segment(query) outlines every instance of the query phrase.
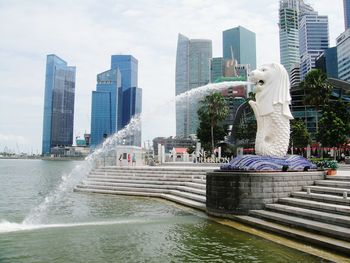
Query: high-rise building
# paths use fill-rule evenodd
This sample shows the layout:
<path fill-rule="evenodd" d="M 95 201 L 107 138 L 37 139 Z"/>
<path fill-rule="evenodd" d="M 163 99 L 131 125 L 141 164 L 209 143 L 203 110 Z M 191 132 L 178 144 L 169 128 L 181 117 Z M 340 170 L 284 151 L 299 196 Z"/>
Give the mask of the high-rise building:
<path fill-rule="evenodd" d="M 196 39 L 190 39 L 180 33 L 178 36 L 176 64 L 176 83 L 175 96 L 195 88 L 208 84 L 210 79 L 210 70 L 209 61 L 212 57 L 212 40 Z M 196 134 L 197 128 L 199 124 L 197 114 L 198 102 L 192 98 L 188 97 L 181 101 L 176 101 L 176 136 L 187 137 L 192 134 Z"/>
<path fill-rule="evenodd" d="M 47 55 L 44 106 L 43 130 L 42 149 L 42 154 L 46 155 L 51 153 L 51 148 L 59 146 L 72 146 L 73 142 L 74 103 L 75 95 L 75 83 L 76 69 L 75 67 L 67 66 L 66 62 L 54 54 Z"/>
<path fill-rule="evenodd" d="M 92 96 L 91 131 L 91 146 L 95 147 L 102 142 L 105 138 L 122 129 L 128 124 L 133 116 L 141 113 L 142 105 L 142 90 L 137 87 L 138 81 L 137 77 L 138 69 L 138 61 L 132 55 L 113 55 L 111 58 L 111 69 L 102 73 L 97 75 L 97 80 L 96 91 L 93 91 Z M 138 131 L 123 140 L 124 144 L 141 146 L 141 132 Z"/>
<path fill-rule="evenodd" d="M 142 92 L 140 88 L 138 88 L 138 63 L 137 59 L 130 55 L 113 55 L 111 58 L 111 68 L 114 69 L 119 68 L 122 77 L 121 80 L 121 89 L 119 92 L 119 103 L 117 131 L 126 126 L 134 115 L 141 113 L 141 108 Z M 130 96 L 134 93 L 134 99 Z M 133 107 L 136 111 L 133 113 L 132 109 Z"/>
<path fill-rule="evenodd" d="M 292 67 L 300 62 L 299 43 L 299 18 L 313 11 L 313 8 L 307 4 L 304 3 L 303 0 L 280 0 L 279 15 L 279 24 L 280 50 L 280 60 L 281 64 L 285 67 L 289 74 L 290 74 Z"/>
<path fill-rule="evenodd" d="M 316 62 L 315 63 L 316 68 L 320 69 L 326 74 L 328 78 L 338 78 L 338 66 L 337 51 L 337 47 L 333 47 L 325 50 L 320 56 L 316 58 Z"/>
<path fill-rule="evenodd" d="M 349 28 L 344 32 L 336 39 L 337 45 L 338 66 L 338 75 L 339 79 L 344 80 L 350 82 L 350 55 L 349 57 L 350 51 L 350 28 Z"/>
<path fill-rule="evenodd" d="M 316 12 L 311 12 L 304 15 L 300 18 L 299 23 L 300 27 L 299 32 L 299 41 L 300 63 L 300 79 L 303 80 L 308 71 L 315 67 L 315 62 L 317 57 L 325 51 L 329 46 L 328 18 L 327 16 L 321 16 Z"/>
<path fill-rule="evenodd" d="M 350 28 L 350 0 L 343 0 L 344 2 L 344 13 L 345 29 L 346 29 Z"/>
<path fill-rule="evenodd" d="M 238 64 L 249 64 L 253 71 L 256 67 L 256 38 L 255 33 L 241 26 L 239 26 L 234 28 L 223 31 L 223 59 L 236 59 L 238 62 Z"/>
<path fill-rule="evenodd" d="M 97 75 L 97 80 L 96 91 L 92 92 L 91 124 L 91 144 L 93 147 L 99 144 L 107 137 L 111 135 L 117 131 L 118 112 L 119 100 L 119 90 L 121 87 L 121 76 L 120 72 L 118 68 L 103 72 Z"/>
<path fill-rule="evenodd" d="M 223 77 L 224 75 L 224 59 L 221 57 L 215 57 L 217 58 L 212 58 L 210 61 L 210 81 L 211 83 L 215 83 L 217 79 L 219 79 Z"/>

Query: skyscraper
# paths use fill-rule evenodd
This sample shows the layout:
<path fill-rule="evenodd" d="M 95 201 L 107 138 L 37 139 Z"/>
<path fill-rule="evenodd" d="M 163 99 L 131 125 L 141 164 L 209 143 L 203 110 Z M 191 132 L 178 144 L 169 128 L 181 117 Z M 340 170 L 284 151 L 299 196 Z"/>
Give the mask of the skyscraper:
<path fill-rule="evenodd" d="M 112 69 L 97 75 L 97 80 L 96 91 L 92 91 L 92 100 L 91 123 L 91 144 L 93 147 L 99 144 L 107 137 L 111 135 L 117 131 L 118 100 L 119 94 L 119 90 L 121 87 L 121 75 L 119 69 Z"/>
<path fill-rule="evenodd" d="M 304 15 L 313 11 L 312 7 L 304 3 L 303 0 L 280 0 L 279 15 L 279 24 L 280 50 L 280 60 L 281 64 L 285 67 L 289 74 L 294 65 L 300 63 L 299 42 L 299 21 L 300 17 Z"/>
<path fill-rule="evenodd" d="M 333 47 L 325 50 L 321 55 L 317 57 L 315 63 L 315 67 L 322 70 L 326 74 L 328 78 L 338 78 L 338 64 L 337 51 L 337 47 Z"/>
<path fill-rule="evenodd" d="M 175 96 L 195 88 L 208 84 L 210 79 L 210 70 L 209 61 L 212 57 L 212 41 L 203 39 L 190 39 L 180 33 L 178 36 L 176 64 L 176 85 Z M 176 136 L 187 137 L 192 134 L 196 134 L 197 128 L 199 124 L 197 115 L 198 101 L 192 99 L 194 98 L 187 97 L 182 102 L 176 101 Z"/>
<path fill-rule="evenodd" d="M 114 69 L 119 68 L 121 75 L 121 89 L 119 93 L 119 102 L 118 119 L 117 130 L 121 129 L 127 125 L 133 116 L 137 114 L 141 113 L 141 106 L 142 90 L 138 86 L 138 63 L 137 59 L 130 55 L 113 55 L 111 58 L 111 68 Z M 134 111 L 130 109 L 135 109 Z"/>
<path fill-rule="evenodd" d="M 350 82 L 350 55 L 349 57 L 350 51 L 350 28 L 349 28 L 344 32 L 336 39 L 337 45 L 338 66 L 338 77 L 343 80 Z"/>
<path fill-rule="evenodd" d="M 223 31 L 223 59 L 232 59 L 232 57 L 238 61 L 238 64 L 249 64 L 253 71 L 256 67 L 256 38 L 255 33 L 241 26 L 239 26 L 234 28 Z"/>
<path fill-rule="evenodd" d="M 96 91 L 93 91 L 92 96 L 91 130 L 91 146 L 95 147 L 102 142 L 105 138 L 122 129 L 128 124 L 133 116 L 141 113 L 142 105 L 142 91 L 137 85 L 138 61 L 132 55 L 113 55 L 111 58 L 111 69 L 102 73 L 97 75 L 97 80 Z M 137 132 L 126 138 L 124 138 L 124 144 L 141 146 L 141 132 Z"/>
<path fill-rule="evenodd" d="M 315 68 L 315 62 L 317 57 L 326 50 L 329 46 L 328 18 L 327 16 L 321 16 L 316 12 L 311 12 L 304 15 L 300 18 L 299 25 L 300 23 L 299 36 L 300 68 L 300 77 L 302 81 L 306 74 L 313 68 Z"/>
<path fill-rule="evenodd" d="M 343 0 L 344 2 L 344 13 L 345 29 L 346 29 L 350 28 L 350 0 Z"/>
<path fill-rule="evenodd" d="M 75 79 L 76 69 L 75 67 L 67 66 L 66 62 L 54 54 L 47 55 L 44 106 L 43 131 L 42 150 L 42 154 L 46 155 L 51 153 L 51 148 L 57 146 L 71 146 L 73 142 L 74 103 L 75 93 Z"/>

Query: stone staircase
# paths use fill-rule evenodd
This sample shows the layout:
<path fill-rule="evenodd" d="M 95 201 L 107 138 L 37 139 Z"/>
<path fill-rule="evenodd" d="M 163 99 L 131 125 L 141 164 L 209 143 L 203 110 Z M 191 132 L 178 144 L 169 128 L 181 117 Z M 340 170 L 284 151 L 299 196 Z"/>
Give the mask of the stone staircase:
<path fill-rule="evenodd" d="M 285 235 L 338 251 L 350 255 L 350 176 L 327 176 L 325 180 L 319 180 L 315 181 L 315 185 L 304 187 L 302 192 L 293 192 L 290 197 L 279 199 L 279 202 L 274 204 L 267 204 L 265 210 L 251 210 L 248 216 L 238 216 L 235 218 L 244 223 L 270 231 Z"/>
<path fill-rule="evenodd" d="M 114 167 L 107 167 L 103 168 L 98 168 L 91 171 L 85 180 L 75 187 L 74 191 L 81 192 L 122 195 L 140 196 L 162 198 L 187 206 L 204 211 L 206 211 L 206 172 L 211 171 L 211 168 L 190 168 L 182 169 L 178 167 Z"/>

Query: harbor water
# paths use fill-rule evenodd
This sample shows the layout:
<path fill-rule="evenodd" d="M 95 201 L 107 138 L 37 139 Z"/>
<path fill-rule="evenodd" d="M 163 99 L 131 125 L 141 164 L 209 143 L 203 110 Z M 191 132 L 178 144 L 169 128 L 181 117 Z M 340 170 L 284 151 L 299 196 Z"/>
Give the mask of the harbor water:
<path fill-rule="evenodd" d="M 71 187 L 62 187 L 62 180 L 71 180 L 68 176 L 74 168 L 79 170 L 81 162 L 73 161 L 12 160 L 0 160 L 0 262 L 150 262 L 321 262 L 318 258 L 274 243 L 219 224 L 211 220 L 204 214 L 160 199 L 92 194 L 85 194 L 73 192 Z"/>

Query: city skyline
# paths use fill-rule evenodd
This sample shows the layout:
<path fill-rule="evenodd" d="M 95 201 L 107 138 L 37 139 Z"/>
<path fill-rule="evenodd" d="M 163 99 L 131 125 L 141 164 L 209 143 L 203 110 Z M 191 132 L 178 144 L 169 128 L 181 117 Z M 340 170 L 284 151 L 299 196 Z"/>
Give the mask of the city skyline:
<path fill-rule="evenodd" d="M 3 37 L 0 47 L 1 66 L 0 73 L 0 152 L 5 146 L 17 152 L 16 143 L 20 151 L 40 153 L 41 145 L 45 75 L 45 56 L 54 52 L 77 67 L 75 120 L 74 137 L 90 131 L 91 93 L 96 84 L 96 74 L 104 71 L 109 56 L 113 54 L 132 54 L 139 59 L 139 85 L 143 90 L 144 117 L 143 126 L 143 140 L 150 140 L 154 137 L 175 135 L 175 106 L 173 101 L 175 82 L 176 37 L 179 32 L 194 38 L 212 39 L 213 45 L 213 57 L 221 56 L 222 41 L 221 36 L 223 30 L 241 25 L 255 32 L 257 37 L 257 65 L 266 62 L 279 61 L 278 11 L 279 0 L 243 3 L 204 1 L 170 2 L 166 5 L 160 0 L 146 7 L 138 1 L 104 5 L 92 0 L 83 3 L 78 1 L 73 3 L 62 1 L 58 2 L 44 1 L 39 4 L 28 1 L 1 1 L 0 6 L 0 22 L 7 27 L 0 28 Z M 315 1 L 305 1 L 321 14 L 329 16 L 330 36 L 330 46 L 335 46 L 335 40 L 344 30 L 343 0 L 329 5 L 327 0 Z M 156 112 L 162 112 L 155 118 L 149 117 Z M 17 77 L 19 71 L 22 77 Z"/>

